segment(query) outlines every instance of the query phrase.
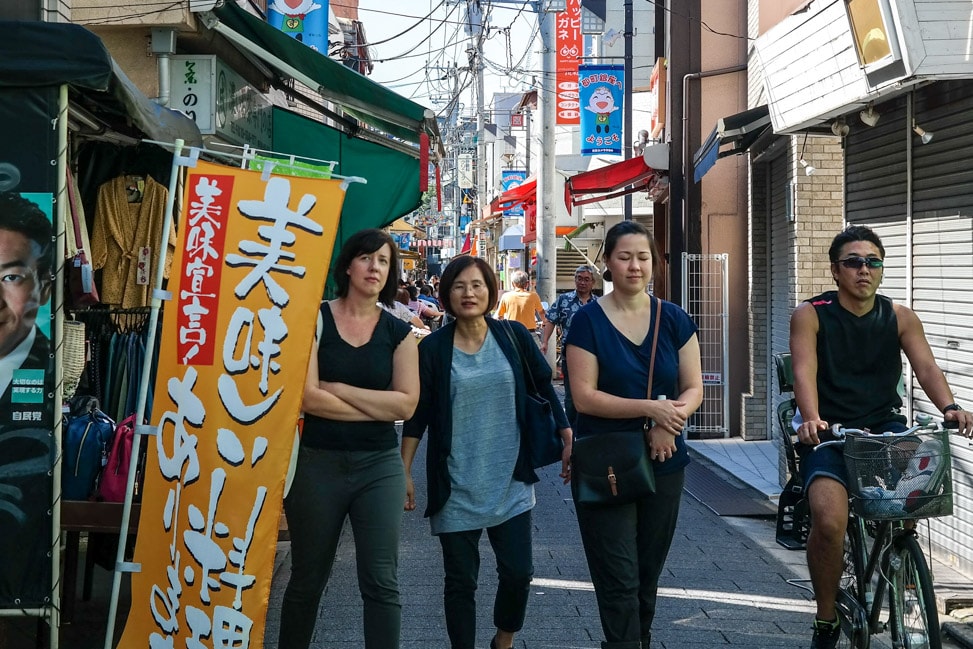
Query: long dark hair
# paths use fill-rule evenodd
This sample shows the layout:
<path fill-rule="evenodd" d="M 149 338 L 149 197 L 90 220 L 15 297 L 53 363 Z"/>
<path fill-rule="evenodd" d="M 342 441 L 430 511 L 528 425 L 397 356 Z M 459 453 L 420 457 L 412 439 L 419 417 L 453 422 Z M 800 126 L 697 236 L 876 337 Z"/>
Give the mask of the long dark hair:
<path fill-rule="evenodd" d="M 391 236 L 385 231 L 378 229 L 366 229 L 357 232 L 350 237 L 342 247 L 332 272 L 336 287 L 336 295 L 342 298 L 347 296 L 350 280 L 347 272 L 353 260 L 360 254 L 372 254 L 378 250 L 384 245 L 388 245 L 391 252 L 388 276 L 379 296 L 379 301 L 386 306 L 392 306 L 398 285 L 398 263 L 397 246 Z"/>
<path fill-rule="evenodd" d="M 606 234 L 604 248 L 604 257 L 606 261 L 610 257 L 620 238 L 629 235 L 642 235 L 648 240 L 652 257 L 652 267 L 653 277 L 661 277 L 663 270 L 663 263 L 654 239 L 650 231 L 643 225 L 635 221 L 623 220 L 611 227 Z M 606 268 L 602 276 L 605 281 L 612 281 L 611 271 Z"/>

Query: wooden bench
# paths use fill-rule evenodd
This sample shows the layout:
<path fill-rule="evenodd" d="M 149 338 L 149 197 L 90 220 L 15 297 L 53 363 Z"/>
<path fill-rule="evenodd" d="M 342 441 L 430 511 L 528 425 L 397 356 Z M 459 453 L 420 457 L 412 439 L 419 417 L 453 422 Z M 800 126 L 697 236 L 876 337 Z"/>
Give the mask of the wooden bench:
<path fill-rule="evenodd" d="M 100 533 L 119 534 L 123 510 L 123 503 L 83 501 L 61 501 L 61 530 L 66 536 L 61 602 L 62 621 L 66 623 L 72 621 L 77 594 L 77 575 L 81 534 Z M 94 558 L 90 550 L 85 557 L 85 566 L 82 590 L 82 600 L 87 601 L 91 598 Z M 136 533 L 140 514 L 140 504 L 133 503 L 129 523 L 129 533 Z M 279 526 L 278 541 L 288 541 L 289 537 L 286 519 L 282 512 Z"/>

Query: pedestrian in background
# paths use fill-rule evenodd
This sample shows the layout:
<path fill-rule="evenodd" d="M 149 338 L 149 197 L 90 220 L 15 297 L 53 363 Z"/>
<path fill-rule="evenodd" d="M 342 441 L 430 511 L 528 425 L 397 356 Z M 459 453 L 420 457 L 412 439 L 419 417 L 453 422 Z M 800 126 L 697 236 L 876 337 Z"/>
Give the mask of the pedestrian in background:
<path fill-rule="evenodd" d="M 623 220 L 606 233 L 604 281 L 612 281 L 614 290 L 579 310 L 573 318 L 566 343 L 571 388 L 578 414 L 575 424 L 576 437 L 641 428 L 647 417 L 653 422 L 647 437 L 655 475 L 655 492 L 627 505 L 576 505 L 579 526 L 606 640 L 602 649 L 649 649 L 659 580 L 675 531 L 688 456 L 682 429 L 702 400 L 703 389 L 697 328 L 687 314 L 675 304 L 652 299 L 646 291 L 660 260 L 652 236 L 643 225 Z M 648 378 L 655 318 L 661 317 L 650 400 Z"/>
<path fill-rule="evenodd" d="M 535 291 L 529 290 L 529 279 L 527 273 L 520 271 L 515 271 L 510 278 L 515 290 L 506 292 L 501 296 L 496 312 L 496 318 L 501 319 L 514 320 L 524 325 L 533 335 L 534 342 L 539 346 L 540 340 L 536 337 L 538 322 L 544 322 L 545 314 L 540 298 Z"/>
<path fill-rule="evenodd" d="M 591 266 L 584 264 L 577 267 L 574 274 L 575 290 L 560 294 L 545 314 L 544 326 L 540 348 L 543 354 L 547 353 L 549 342 L 556 327 L 560 327 L 562 345 L 560 362 L 564 384 L 564 406 L 569 422 L 573 422 L 577 415 L 571 394 L 563 345 L 563 341 L 567 338 L 573 316 L 592 299 L 592 291 L 594 283 L 594 270 Z"/>
<path fill-rule="evenodd" d="M 365 649 L 394 649 L 399 646 L 401 618 L 397 573 L 399 535 L 406 487 L 394 421 L 412 417 L 419 396 L 417 344 L 409 326 L 377 306 L 377 301 L 390 306 L 396 291 L 397 248 L 388 233 L 370 228 L 352 235 L 340 251 L 333 270 L 338 299 L 322 304 L 320 341 L 312 348 L 303 402 L 305 417 L 295 475 L 284 504 L 290 533 L 292 572 L 283 598 L 278 646 L 287 649 L 307 649 L 312 639 L 321 595 L 328 582 L 345 518 L 350 519 L 355 541 L 359 586 L 364 606 Z"/>
<path fill-rule="evenodd" d="M 405 424 L 401 452 L 407 475 L 407 511 L 416 508 L 411 468 L 421 438 L 428 428 L 427 463 L 428 502 L 425 513 L 442 547 L 445 573 L 444 602 L 447 631 L 452 649 L 473 649 L 476 636 L 476 591 L 480 563 L 479 540 L 485 529 L 496 557 L 499 581 L 494 603 L 493 620 L 496 629 L 490 649 L 511 649 L 515 633 L 523 628 L 533 567 L 531 511 L 535 503 L 533 484 L 539 480 L 529 463 L 524 428 L 527 383 L 514 341 L 523 354 L 541 394 L 551 402 L 565 447 L 562 457 L 562 477 L 566 478 L 571 449 L 571 432 L 553 388 L 550 368 L 522 325 L 502 322 L 487 317 L 496 303 L 498 288 L 491 267 L 480 258 L 464 256 L 453 259 L 443 272 L 440 291 L 447 312 L 456 318 L 423 340 L 419 356 L 421 392 L 415 415 Z"/>

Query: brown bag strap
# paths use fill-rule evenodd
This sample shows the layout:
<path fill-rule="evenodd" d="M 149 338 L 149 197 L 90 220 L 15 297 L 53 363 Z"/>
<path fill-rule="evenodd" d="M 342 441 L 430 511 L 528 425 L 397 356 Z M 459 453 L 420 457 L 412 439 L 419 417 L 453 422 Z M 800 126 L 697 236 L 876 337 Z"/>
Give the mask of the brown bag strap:
<path fill-rule="evenodd" d="M 651 305 L 653 301 L 656 305 L 656 309 L 653 335 L 648 376 L 648 399 L 652 400 L 652 390 L 654 373 L 654 369 L 660 324 L 662 313 L 661 299 L 654 296 L 650 302 L 650 318 L 652 311 Z M 648 431 L 651 426 L 651 421 L 647 416 L 644 426 L 645 431 Z"/>

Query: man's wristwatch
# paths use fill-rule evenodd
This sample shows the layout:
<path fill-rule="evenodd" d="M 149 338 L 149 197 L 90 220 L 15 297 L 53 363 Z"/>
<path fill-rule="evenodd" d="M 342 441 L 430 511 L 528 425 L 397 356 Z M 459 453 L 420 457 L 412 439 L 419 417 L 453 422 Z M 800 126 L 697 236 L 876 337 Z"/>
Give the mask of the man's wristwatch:
<path fill-rule="evenodd" d="M 963 411 L 962 407 L 955 403 L 953 403 L 946 406 L 942 409 L 942 413 L 945 414 L 951 411 Z"/>

